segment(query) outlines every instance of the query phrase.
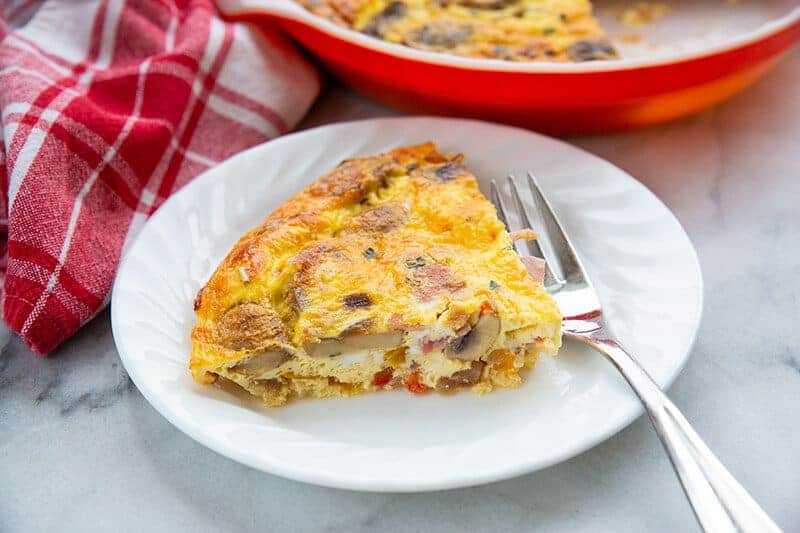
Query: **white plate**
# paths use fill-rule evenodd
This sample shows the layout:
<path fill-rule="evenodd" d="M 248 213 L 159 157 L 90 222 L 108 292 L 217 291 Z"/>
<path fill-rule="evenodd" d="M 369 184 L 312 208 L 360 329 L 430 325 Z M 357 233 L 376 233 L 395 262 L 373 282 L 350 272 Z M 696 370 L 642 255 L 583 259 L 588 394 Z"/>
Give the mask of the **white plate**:
<path fill-rule="evenodd" d="M 194 322 L 193 297 L 237 238 L 305 185 L 344 159 L 432 139 L 444 150 L 465 152 L 467 165 L 480 179 L 484 193 L 489 179 L 530 170 L 535 173 L 586 262 L 614 329 L 661 386 L 669 385 L 688 358 L 701 314 L 702 282 L 696 255 L 686 234 L 666 207 L 640 183 L 611 164 L 569 145 L 525 130 L 480 122 L 422 117 L 372 120 L 332 125 L 283 137 L 247 151 L 206 172 L 167 201 L 148 222 L 122 262 L 112 296 L 112 326 L 119 353 L 130 376 L 149 402 L 178 428 L 213 450 L 243 463 L 277 475 L 326 486 L 373 491 L 421 491 L 475 485 L 527 473 L 572 457 L 620 430 L 642 412 L 638 401 L 615 371 L 600 355 L 568 342 L 556 358 L 543 357 L 522 388 L 478 396 L 472 394 L 412 396 L 402 391 L 383 392 L 350 399 L 302 400 L 280 409 L 264 408 L 252 400 L 193 383 L 188 372 L 189 334 Z"/>

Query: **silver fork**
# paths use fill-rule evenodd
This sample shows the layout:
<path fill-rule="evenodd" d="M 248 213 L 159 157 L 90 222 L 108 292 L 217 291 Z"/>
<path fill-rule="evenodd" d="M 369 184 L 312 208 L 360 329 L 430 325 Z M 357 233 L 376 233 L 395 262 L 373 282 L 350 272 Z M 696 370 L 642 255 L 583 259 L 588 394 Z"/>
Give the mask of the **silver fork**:
<path fill-rule="evenodd" d="M 533 176 L 528 173 L 527 182 L 541 226 L 536 228 L 543 240 L 526 242 L 530 255 L 536 255 L 546 260 L 544 285 L 557 301 L 564 317 L 562 327 L 564 336 L 579 341 L 601 352 L 620 372 L 640 399 L 662 443 L 681 482 L 698 521 L 705 531 L 777 532 L 781 531 L 757 503 L 715 457 L 677 408 L 661 390 L 632 354 L 628 353 L 614 337 L 606 325 L 598 297 L 570 241 Z M 531 220 L 536 218 L 523 202 L 514 177 L 509 175 L 508 181 L 517 216 L 524 228 L 534 228 Z M 501 220 L 509 227 L 506 204 L 496 181 L 492 180 L 491 195 Z M 515 243 L 516 251 L 524 256 L 520 240 Z"/>

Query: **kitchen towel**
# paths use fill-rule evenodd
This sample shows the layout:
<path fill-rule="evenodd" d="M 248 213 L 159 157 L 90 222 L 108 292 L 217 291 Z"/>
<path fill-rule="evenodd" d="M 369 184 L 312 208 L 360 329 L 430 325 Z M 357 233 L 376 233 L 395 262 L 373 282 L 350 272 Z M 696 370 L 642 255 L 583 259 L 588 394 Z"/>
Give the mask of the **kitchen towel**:
<path fill-rule="evenodd" d="M 276 28 L 222 20 L 210 0 L 21 0 L 0 3 L 0 106 L 4 139 L 0 151 L 0 252 L 3 257 L 2 311 L 4 320 L 36 353 L 46 354 L 68 338 L 106 305 L 120 258 L 148 217 L 168 196 L 203 171 L 239 151 L 287 132 L 299 121 L 319 92 L 320 79 L 314 68 Z"/>

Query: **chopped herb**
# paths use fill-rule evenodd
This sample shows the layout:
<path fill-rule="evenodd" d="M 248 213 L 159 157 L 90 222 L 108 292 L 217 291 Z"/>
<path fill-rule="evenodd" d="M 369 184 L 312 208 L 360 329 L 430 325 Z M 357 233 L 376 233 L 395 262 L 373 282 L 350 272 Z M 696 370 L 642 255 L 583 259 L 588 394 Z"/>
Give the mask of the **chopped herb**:
<path fill-rule="evenodd" d="M 375 250 L 371 247 L 366 248 L 363 253 L 364 257 L 365 257 L 369 259 L 373 259 L 377 257 Z"/>
<path fill-rule="evenodd" d="M 543 34 L 547 36 L 550 35 L 551 35 L 556 32 L 555 28 L 551 27 L 545 27 L 543 30 Z"/>
<path fill-rule="evenodd" d="M 499 288 L 499 284 L 494 280 L 490 280 L 489 284 L 489 288 L 492 290 L 496 290 Z"/>
<path fill-rule="evenodd" d="M 416 163 L 410 163 L 406 165 L 406 170 L 410 172 L 417 168 L 418 168 L 419 165 Z"/>
<path fill-rule="evenodd" d="M 405 263 L 406 267 L 411 268 L 419 268 L 426 265 L 426 261 L 425 258 L 420 256 L 414 259 L 410 259 L 405 261 Z"/>

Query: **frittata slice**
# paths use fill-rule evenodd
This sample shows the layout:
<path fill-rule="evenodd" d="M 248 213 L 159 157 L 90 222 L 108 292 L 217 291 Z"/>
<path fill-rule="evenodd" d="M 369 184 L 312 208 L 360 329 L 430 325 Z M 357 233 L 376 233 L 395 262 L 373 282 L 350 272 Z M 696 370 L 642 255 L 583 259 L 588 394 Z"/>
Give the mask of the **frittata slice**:
<path fill-rule="evenodd" d="M 336 23 L 387 41 L 421 49 L 464 56 L 492 58 L 514 61 L 565 61 L 576 62 L 614 58 L 618 55 L 593 15 L 592 5 L 589 0 L 298 0 L 307 9 Z"/>
<path fill-rule="evenodd" d="M 495 386 L 512 387 L 521 383 L 520 370 L 531 368 L 540 352 L 555 354 L 560 346 L 561 315 L 555 303 L 542 286 L 537 264 L 526 265 L 512 249 L 512 239 L 489 201 L 480 193 L 475 177 L 465 169 L 460 155 L 442 155 L 432 143 L 396 149 L 381 155 L 347 160 L 293 197 L 238 241 L 194 300 L 197 322 L 192 332 L 191 372 L 196 381 L 206 385 L 222 379 L 235 382 L 270 406 L 280 406 L 293 398 L 347 396 L 380 389 L 405 388 L 414 393 L 470 388 L 476 392 L 490 392 Z"/>

